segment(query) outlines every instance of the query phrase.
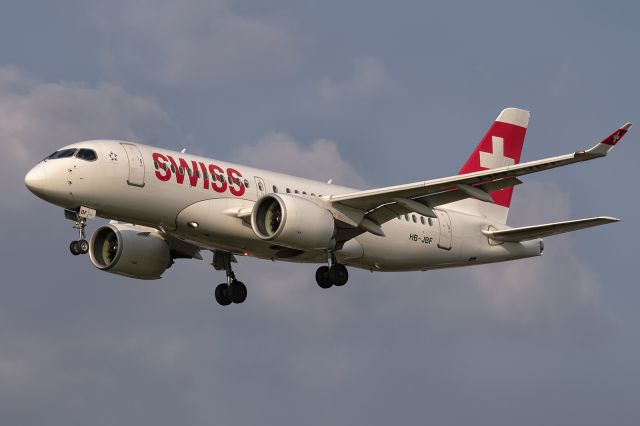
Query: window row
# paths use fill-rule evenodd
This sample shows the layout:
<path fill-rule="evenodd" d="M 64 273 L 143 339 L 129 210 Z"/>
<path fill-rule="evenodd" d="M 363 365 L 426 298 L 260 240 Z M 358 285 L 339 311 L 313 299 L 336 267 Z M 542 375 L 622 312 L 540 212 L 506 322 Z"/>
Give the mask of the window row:
<path fill-rule="evenodd" d="M 308 195 L 306 191 L 299 191 L 298 189 L 294 189 L 293 192 L 293 193 L 297 194 Z M 278 193 L 278 189 L 276 185 L 273 185 L 272 187 L 273 193 Z M 285 189 L 286 193 L 292 193 L 292 190 L 289 188 L 287 188 Z M 312 192 L 312 193 L 308 194 L 311 196 L 316 197 L 316 194 Z M 322 197 L 321 193 L 320 195 L 319 193 L 318 197 Z"/>
<path fill-rule="evenodd" d="M 433 219 L 429 217 L 430 218 L 426 218 L 423 216 L 419 216 L 415 214 L 405 214 L 401 216 L 398 216 L 398 220 L 401 220 L 402 216 L 404 216 L 405 221 L 410 222 L 417 223 L 419 219 L 422 225 L 424 225 L 428 224 L 429 226 L 433 226 Z"/>

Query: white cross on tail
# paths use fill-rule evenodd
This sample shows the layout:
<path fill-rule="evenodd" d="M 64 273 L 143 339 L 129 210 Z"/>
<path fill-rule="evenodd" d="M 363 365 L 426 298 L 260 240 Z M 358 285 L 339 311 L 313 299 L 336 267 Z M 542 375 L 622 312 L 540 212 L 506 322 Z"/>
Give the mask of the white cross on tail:
<path fill-rule="evenodd" d="M 491 169 L 507 166 L 515 164 L 515 160 L 512 158 L 504 156 L 504 141 L 502 137 L 492 136 L 492 153 L 481 151 L 479 152 L 480 158 L 480 166 L 484 168 Z"/>

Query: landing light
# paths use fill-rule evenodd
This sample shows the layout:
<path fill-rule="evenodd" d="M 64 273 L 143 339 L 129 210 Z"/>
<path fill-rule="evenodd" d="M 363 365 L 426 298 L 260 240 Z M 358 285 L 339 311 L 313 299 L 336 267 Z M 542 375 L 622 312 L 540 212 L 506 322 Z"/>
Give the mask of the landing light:
<path fill-rule="evenodd" d="M 199 227 L 199 224 L 196 222 L 188 222 L 187 225 L 192 228 L 195 229 Z"/>

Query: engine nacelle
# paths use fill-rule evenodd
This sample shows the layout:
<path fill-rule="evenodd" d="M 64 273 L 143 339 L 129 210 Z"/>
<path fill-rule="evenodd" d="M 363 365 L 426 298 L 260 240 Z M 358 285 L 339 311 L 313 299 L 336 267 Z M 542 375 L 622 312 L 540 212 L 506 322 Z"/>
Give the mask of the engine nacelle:
<path fill-rule="evenodd" d="M 169 245 L 156 229 L 125 224 L 109 224 L 99 228 L 94 232 L 90 241 L 89 253 L 93 265 L 99 269 L 112 273 L 134 278 L 150 280 L 160 278 L 162 274 L 172 263 Z"/>
<path fill-rule="evenodd" d="M 335 232 L 335 224 L 333 215 L 326 209 L 304 198 L 287 194 L 268 194 L 257 201 L 252 210 L 251 221 L 253 230 L 257 237 L 266 241 L 272 241 L 278 245 L 301 250 L 326 249 L 331 248 Z"/>

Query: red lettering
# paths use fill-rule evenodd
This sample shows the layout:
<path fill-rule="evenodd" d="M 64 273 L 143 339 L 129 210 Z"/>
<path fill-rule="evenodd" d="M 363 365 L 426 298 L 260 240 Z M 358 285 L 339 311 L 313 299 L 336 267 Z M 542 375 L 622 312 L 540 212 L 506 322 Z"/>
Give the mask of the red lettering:
<path fill-rule="evenodd" d="M 198 181 L 198 177 L 196 173 L 198 166 L 196 161 L 192 161 L 191 168 L 187 162 L 183 158 L 179 158 L 179 164 L 176 163 L 174 159 L 170 156 L 167 157 L 176 171 L 176 180 L 178 184 L 183 184 L 185 175 L 189 175 L 189 181 L 190 185 L 195 187 Z"/>
<path fill-rule="evenodd" d="M 224 169 L 214 164 L 205 165 L 203 162 L 199 162 L 192 160 L 190 166 L 187 161 L 179 157 L 177 162 L 172 156 L 153 152 L 152 156 L 155 164 L 158 166 L 155 172 L 156 177 L 161 181 L 169 181 L 174 173 L 178 184 L 183 184 L 185 179 L 185 175 L 189 175 L 189 185 L 195 188 L 202 172 L 203 188 L 208 190 L 210 186 L 216 193 L 223 193 L 228 189 L 233 196 L 240 197 L 245 194 L 246 190 L 244 183 L 241 179 L 242 175 L 238 170 L 231 168 L 226 169 L 226 180 Z"/>
<path fill-rule="evenodd" d="M 226 181 L 220 182 L 218 175 L 222 176 L 224 172 L 223 169 L 216 165 L 210 163 L 209 170 L 212 177 L 212 181 L 211 186 L 213 190 L 219 193 L 225 192 L 227 188 L 227 184 Z"/>
<path fill-rule="evenodd" d="M 209 181 L 208 176 L 207 169 L 204 163 L 200 162 L 199 163 L 202 172 L 203 178 L 203 183 L 204 189 L 208 189 L 209 187 Z"/>
<path fill-rule="evenodd" d="M 184 170 L 182 170 L 182 174 L 178 165 L 175 161 L 172 156 L 168 156 L 169 161 L 171 162 L 172 168 L 175 172 L 176 176 L 176 180 L 178 184 L 183 184 L 184 180 Z"/>
<path fill-rule="evenodd" d="M 163 155 L 159 153 L 153 153 L 152 155 L 154 162 L 159 168 L 155 172 L 156 177 L 161 181 L 166 181 L 170 179 L 172 174 L 170 169 L 167 164 L 167 158 Z"/>
<path fill-rule="evenodd" d="M 228 168 L 227 173 L 229 177 L 230 184 L 229 189 L 232 195 L 240 197 L 245 193 L 245 186 L 239 178 L 242 177 L 240 172 L 232 168 Z"/>

